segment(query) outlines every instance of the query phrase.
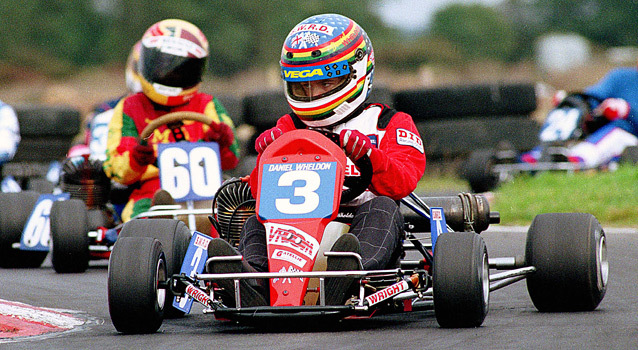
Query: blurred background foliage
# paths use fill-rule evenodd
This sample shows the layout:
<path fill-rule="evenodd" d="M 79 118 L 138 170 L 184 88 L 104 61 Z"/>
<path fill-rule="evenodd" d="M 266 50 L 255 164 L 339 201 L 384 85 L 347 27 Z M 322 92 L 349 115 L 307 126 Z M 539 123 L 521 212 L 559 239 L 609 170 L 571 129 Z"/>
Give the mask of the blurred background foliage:
<path fill-rule="evenodd" d="M 235 0 L 4 0 L 0 3 L 0 23 L 4 31 L 0 38 L 0 77 L 5 81 L 18 78 L 25 69 L 49 76 L 65 76 L 85 67 L 122 65 L 132 45 L 152 23 L 165 18 L 181 18 L 192 22 L 201 28 L 211 42 L 209 71 L 213 76 L 227 77 L 249 69 L 270 66 L 276 63 L 283 40 L 292 26 L 310 15 L 327 12 L 337 12 L 353 18 L 362 25 L 373 39 L 378 61 L 389 68 L 416 71 L 422 64 L 443 64 L 452 65 L 469 60 L 494 60 L 508 64 L 531 59 L 535 40 L 541 35 L 550 32 L 568 32 L 581 34 L 595 45 L 606 46 L 638 45 L 638 6 L 635 0 L 503 0 L 496 6 L 473 4 L 454 4 L 437 11 L 429 27 L 406 34 L 385 25 L 378 15 L 379 0 L 311 0 L 301 1 L 279 0 L 259 1 Z"/>

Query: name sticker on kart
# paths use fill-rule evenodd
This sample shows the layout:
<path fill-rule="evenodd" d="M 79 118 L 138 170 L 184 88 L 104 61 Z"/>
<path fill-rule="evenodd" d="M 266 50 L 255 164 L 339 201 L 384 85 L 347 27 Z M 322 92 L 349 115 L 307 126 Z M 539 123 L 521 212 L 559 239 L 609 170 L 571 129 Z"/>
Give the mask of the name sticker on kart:
<path fill-rule="evenodd" d="M 264 164 L 262 170 L 260 201 L 258 211 L 260 216 L 265 219 L 327 218 L 331 216 L 332 212 L 335 194 L 336 172 L 337 162 L 314 162 L 312 163 L 300 163 L 288 164 L 284 163 Z"/>
<path fill-rule="evenodd" d="M 180 270 L 180 274 L 185 274 L 189 276 L 192 276 L 203 272 L 205 267 L 205 263 L 208 257 L 208 246 L 212 238 L 195 230 L 191 239 L 188 247 Z M 175 297 L 172 305 L 177 309 L 186 313 L 190 312 L 192 306 L 193 300 L 191 296 Z"/>
<path fill-rule="evenodd" d="M 61 200 L 67 200 L 71 197 L 69 193 L 62 193 L 60 194 L 41 194 L 35 204 L 29 218 L 24 226 L 21 238 L 20 245 L 20 250 L 43 251 L 49 251 L 50 237 L 50 213 L 53 202 Z"/>
<path fill-rule="evenodd" d="M 179 143 L 158 144 L 158 163 L 161 188 L 169 192 L 176 202 L 207 200 L 212 199 L 222 182 L 221 164 L 219 146 L 216 142 L 177 142 Z"/>

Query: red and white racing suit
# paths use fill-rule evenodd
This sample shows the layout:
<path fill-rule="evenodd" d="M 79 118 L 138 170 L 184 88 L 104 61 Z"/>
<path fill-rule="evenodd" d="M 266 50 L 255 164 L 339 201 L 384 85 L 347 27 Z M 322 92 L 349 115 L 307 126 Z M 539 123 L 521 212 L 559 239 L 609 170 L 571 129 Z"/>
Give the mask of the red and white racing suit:
<path fill-rule="evenodd" d="M 370 155 L 373 171 L 371 184 L 363 194 L 341 207 L 340 214 L 352 212 L 350 230 L 360 241 L 363 267 L 368 270 L 387 268 L 396 264 L 401 252 L 404 225 L 397 201 L 405 197 L 414 191 L 425 170 L 426 160 L 422 140 L 410 115 L 395 110 L 381 104 L 368 104 L 358 115 L 330 128 L 317 129 L 338 134 L 343 129 L 357 130 L 369 137 L 373 145 Z M 246 222 L 239 246 L 240 251 L 246 260 L 258 271 L 268 271 L 265 232 L 262 224 L 253 216 Z M 308 128 L 295 114 L 287 114 L 278 120 L 276 126 L 284 132 Z M 251 185 L 254 197 L 257 186 L 257 168 L 251 173 Z M 347 175 L 357 176 L 357 169 L 348 158 Z"/>

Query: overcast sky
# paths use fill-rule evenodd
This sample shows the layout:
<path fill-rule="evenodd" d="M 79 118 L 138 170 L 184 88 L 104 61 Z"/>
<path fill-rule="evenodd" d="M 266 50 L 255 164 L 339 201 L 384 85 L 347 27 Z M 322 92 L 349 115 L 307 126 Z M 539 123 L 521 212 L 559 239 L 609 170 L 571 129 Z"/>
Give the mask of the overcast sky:
<path fill-rule="evenodd" d="M 390 25 L 406 31 L 419 30 L 428 26 L 433 15 L 437 11 L 452 3 L 461 3 L 466 4 L 475 3 L 479 3 L 487 5 L 495 5 L 503 1 L 501 0 L 381 0 L 379 6 L 380 10 L 380 14 L 383 20 Z"/>

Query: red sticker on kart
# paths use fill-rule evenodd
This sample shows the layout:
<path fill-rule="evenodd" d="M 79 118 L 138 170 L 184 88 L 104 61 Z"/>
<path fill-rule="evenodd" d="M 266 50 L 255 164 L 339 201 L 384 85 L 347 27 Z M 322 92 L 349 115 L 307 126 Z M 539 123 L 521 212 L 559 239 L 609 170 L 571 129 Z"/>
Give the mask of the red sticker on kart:
<path fill-rule="evenodd" d="M 268 245 L 277 245 L 293 249 L 294 250 L 313 260 L 317 254 L 319 249 L 319 242 L 312 236 L 292 226 L 282 224 L 268 223 L 264 223 L 267 231 Z"/>
<path fill-rule="evenodd" d="M 424 153 L 424 149 L 422 139 L 416 134 L 408 130 L 400 128 L 396 130 L 397 135 L 397 144 L 402 145 L 410 146 L 418 150 L 419 152 Z"/>

